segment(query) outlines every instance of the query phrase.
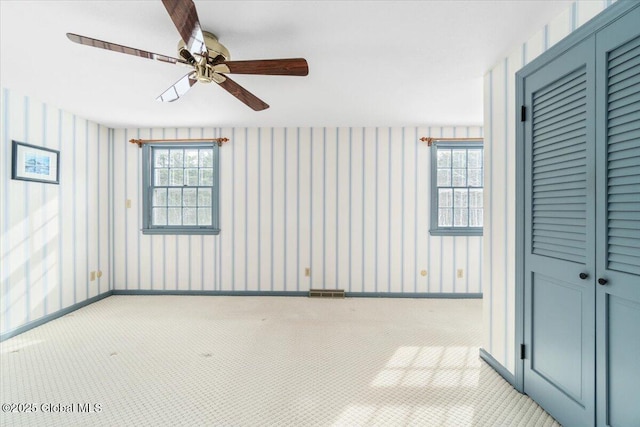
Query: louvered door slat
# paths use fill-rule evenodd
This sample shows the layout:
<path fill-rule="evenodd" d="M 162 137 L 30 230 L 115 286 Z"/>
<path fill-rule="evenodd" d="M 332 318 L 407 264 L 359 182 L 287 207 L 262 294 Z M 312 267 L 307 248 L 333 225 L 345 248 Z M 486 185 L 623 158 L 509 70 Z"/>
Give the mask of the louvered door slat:
<path fill-rule="evenodd" d="M 532 250 L 534 254 L 575 262 L 585 263 L 585 252 L 586 232 L 585 223 L 586 213 L 586 76 L 585 69 L 578 69 L 536 93 L 532 96 Z M 566 225 L 571 225 L 571 229 L 565 229 Z"/>
<path fill-rule="evenodd" d="M 584 104 L 584 94 L 580 93 L 570 93 L 566 99 L 562 99 L 556 103 L 544 103 L 547 105 L 545 107 L 541 107 L 533 113 L 536 120 L 545 120 L 555 115 L 557 111 L 570 111 Z"/>
<path fill-rule="evenodd" d="M 617 59 L 621 60 L 614 65 L 614 61 L 610 61 L 609 64 L 610 67 L 609 70 L 610 75 L 617 75 L 622 73 L 628 70 L 633 69 L 640 66 L 640 56 L 635 50 L 631 52 L 628 52 L 627 56 L 622 56 Z M 635 52 L 635 56 L 631 56 L 634 54 Z"/>
<path fill-rule="evenodd" d="M 609 97 L 609 108 L 612 110 L 625 106 L 637 104 L 640 100 L 640 93 L 635 93 L 630 95 L 626 95 L 622 96 L 621 91 L 613 93 Z M 640 77 L 640 73 L 630 77 Z"/>
<path fill-rule="evenodd" d="M 610 144 L 615 143 L 629 141 L 637 142 L 637 139 L 640 138 L 640 130 L 635 130 L 633 131 L 624 133 L 613 136 L 609 136 L 609 142 Z"/>
<path fill-rule="evenodd" d="M 566 132 L 560 135 L 554 137 L 542 139 L 538 139 L 536 148 L 540 148 L 560 142 L 577 139 L 584 139 L 586 134 L 586 130 L 584 128 L 580 128 L 571 132 Z"/>
<path fill-rule="evenodd" d="M 578 93 L 586 86 L 586 80 L 578 73 L 571 73 L 554 82 L 554 86 L 541 91 L 539 93 L 533 94 L 533 101 L 539 106 L 538 110 L 542 109 L 554 101 L 558 97 L 561 99 L 566 99 L 572 94 L 576 92 L 575 88 L 579 87 Z M 558 96 L 562 94 L 565 96 Z"/>

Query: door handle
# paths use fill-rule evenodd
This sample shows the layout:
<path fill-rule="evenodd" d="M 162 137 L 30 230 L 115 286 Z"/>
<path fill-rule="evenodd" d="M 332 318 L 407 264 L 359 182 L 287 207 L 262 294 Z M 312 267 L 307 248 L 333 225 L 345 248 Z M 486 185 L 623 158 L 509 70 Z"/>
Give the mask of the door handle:
<path fill-rule="evenodd" d="M 599 278 L 598 281 L 599 284 L 602 285 L 606 285 L 608 282 L 608 280 L 603 278 Z"/>
<path fill-rule="evenodd" d="M 590 276 L 586 273 L 582 272 L 579 274 L 579 278 L 583 280 L 587 279 Z"/>

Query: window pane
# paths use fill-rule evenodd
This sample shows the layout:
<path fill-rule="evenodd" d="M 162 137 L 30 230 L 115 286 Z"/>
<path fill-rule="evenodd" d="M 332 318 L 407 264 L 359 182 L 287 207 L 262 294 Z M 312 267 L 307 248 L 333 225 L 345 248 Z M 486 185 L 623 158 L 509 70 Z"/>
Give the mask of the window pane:
<path fill-rule="evenodd" d="M 183 191 L 183 206 L 196 206 L 197 198 L 196 200 L 197 194 L 197 189 L 193 188 L 185 188 Z M 195 213 L 194 216 L 195 218 Z"/>
<path fill-rule="evenodd" d="M 211 219 L 211 208 L 198 208 L 198 225 L 211 225 L 212 220 Z"/>
<path fill-rule="evenodd" d="M 438 206 L 441 208 L 452 207 L 453 205 L 453 193 L 452 189 L 439 189 L 438 192 Z"/>
<path fill-rule="evenodd" d="M 483 166 L 482 150 L 480 149 L 469 149 L 468 152 L 468 167 L 471 168 L 482 168 Z"/>
<path fill-rule="evenodd" d="M 168 206 L 182 206 L 182 189 L 178 189 L 170 188 L 168 190 Z"/>
<path fill-rule="evenodd" d="M 438 209 L 438 226 L 445 227 L 451 227 L 452 225 L 452 215 L 453 217 L 452 209 L 448 208 L 442 208 Z"/>
<path fill-rule="evenodd" d="M 198 189 L 198 206 L 211 206 L 212 190 L 210 189 L 209 189 L 202 188 Z"/>
<path fill-rule="evenodd" d="M 155 206 L 167 206 L 167 189 L 163 188 L 157 188 L 153 190 L 153 198 L 152 205 Z"/>
<path fill-rule="evenodd" d="M 173 186 L 183 186 L 183 183 L 184 169 L 180 168 L 181 169 L 170 169 L 170 185 Z"/>
<path fill-rule="evenodd" d="M 196 149 L 188 149 L 190 150 L 185 150 L 184 155 L 185 155 L 184 160 L 184 166 L 185 168 L 192 167 L 197 167 L 198 165 L 198 150 Z"/>
<path fill-rule="evenodd" d="M 468 150 L 465 149 L 461 150 L 453 150 L 452 153 L 452 167 L 455 168 L 466 168 L 467 166 L 467 151 Z"/>
<path fill-rule="evenodd" d="M 469 226 L 474 227 L 482 227 L 483 225 L 483 210 L 481 209 L 470 209 L 469 212 Z"/>
<path fill-rule="evenodd" d="M 190 169 L 185 169 L 184 172 L 185 180 L 184 185 L 191 186 L 198 186 L 198 169 L 196 168 L 192 168 Z"/>
<path fill-rule="evenodd" d="M 474 149 L 470 149 L 467 155 L 467 161 L 470 168 L 481 168 L 483 167 L 482 162 L 482 150 Z"/>
<path fill-rule="evenodd" d="M 453 169 L 452 172 L 453 179 L 452 180 L 452 186 L 457 187 L 465 187 L 467 186 L 466 179 L 466 169 Z"/>
<path fill-rule="evenodd" d="M 213 186 L 213 170 L 211 169 L 200 169 L 200 185 L 203 186 Z"/>
<path fill-rule="evenodd" d="M 455 208 L 464 208 L 468 207 L 468 190 L 466 189 L 455 189 L 454 192 L 454 198 Z"/>
<path fill-rule="evenodd" d="M 164 208 L 154 208 L 153 211 L 153 225 L 166 225 L 167 223 L 167 210 Z"/>
<path fill-rule="evenodd" d="M 200 149 L 199 152 L 200 155 L 199 164 L 200 167 L 213 167 L 213 150 L 211 149 Z"/>
<path fill-rule="evenodd" d="M 467 208 L 463 208 L 457 209 L 458 208 L 454 209 L 454 227 L 464 227 L 468 226 L 468 212 Z"/>
<path fill-rule="evenodd" d="M 481 187 L 482 185 L 482 169 L 469 169 L 468 172 L 468 181 L 469 179 L 468 185 L 471 187 Z"/>
<path fill-rule="evenodd" d="M 437 186 L 451 186 L 451 170 L 449 169 L 438 169 L 437 174 L 438 174 L 437 181 Z"/>
<path fill-rule="evenodd" d="M 168 186 L 169 184 L 169 173 L 168 169 L 156 169 L 155 172 L 155 180 L 154 185 L 157 186 Z"/>
<path fill-rule="evenodd" d="M 183 225 L 197 225 L 196 220 L 196 208 L 184 208 L 183 211 Z"/>
<path fill-rule="evenodd" d="M 182 225 L 182 208 L 169 208 L 168 211 L 168 225 Z"/>
<path fill-rule="evenodd" d="M 183 166 L 183 150 L 179 149 L 173 149 L 171 150 L 170 151 L 170 162 L 169 166 L 173 168 L 178 168 L 176 167 L 182 168 Z"/>
<path fill-rule="evenodd" d="M 437 164 L 438 168 L 442 168 L 451 167 L 451 150 L 447 149 L 442 149 L 438 148 L 437 153 Z"/>
<path fill-rule="evenodd" d="M 483 190 L 481 189 L 470 189 L 469 192 L 469 206 L 472 208 L 482 208 L 483 206 Z"/>
<path fill-rule="evenodd" d="M 155 163 L 154 162 L 155 167 L 164 168 L 168 167 L 168 163 L 169 151 L 165 149 L 154 149 Z"/>

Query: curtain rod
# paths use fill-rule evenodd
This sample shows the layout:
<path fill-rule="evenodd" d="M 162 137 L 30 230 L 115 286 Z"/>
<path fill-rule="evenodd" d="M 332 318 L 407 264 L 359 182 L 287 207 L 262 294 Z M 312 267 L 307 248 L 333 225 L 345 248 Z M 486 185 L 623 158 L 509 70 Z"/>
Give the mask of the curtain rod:
<path fill-rule="evenodd" d="M 223 138 L 212 138 L 190 139 L 184 139 L 186 138 L 178 139 L 132 139 L 128 142 L 138 145 L 141 148 L 143 144 L 153 143 L 162 142 L 160 143 L 169 142 L 216 142 L 220 147 L 230 139 L 222 137 Z"/>
<path fill-rule="evenodd" d="M 438 141 L 483 141 L 483 138 L 476 138 L 472 137 L 464 138 L 439 138 L 425 137 L 421 137 L 419 140 L 423 142 L 426 142 L 428 146 L 431 146 L 433 142 Z"/>

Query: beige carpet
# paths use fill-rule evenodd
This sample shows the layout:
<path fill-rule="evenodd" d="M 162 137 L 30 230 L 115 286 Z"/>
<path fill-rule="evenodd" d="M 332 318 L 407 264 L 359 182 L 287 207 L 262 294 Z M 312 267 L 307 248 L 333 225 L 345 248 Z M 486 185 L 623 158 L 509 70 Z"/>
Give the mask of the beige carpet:
<path fill-rule="evenodd" d="M 100 426 L 194 426 L 555 426 L 559 425 L 529 398 L 516 391 L 477 356 L 481 340 L 481 300 L 347 298 L 338 300 L 280 297 L 128 296 L 113 296 L 6 341 L 0 345 L 1 367 L 0 401 L 28 413 L 0 412 L 0 424 L 10 426 Z"/>

